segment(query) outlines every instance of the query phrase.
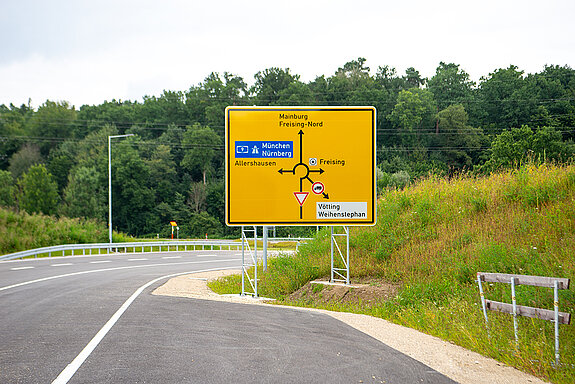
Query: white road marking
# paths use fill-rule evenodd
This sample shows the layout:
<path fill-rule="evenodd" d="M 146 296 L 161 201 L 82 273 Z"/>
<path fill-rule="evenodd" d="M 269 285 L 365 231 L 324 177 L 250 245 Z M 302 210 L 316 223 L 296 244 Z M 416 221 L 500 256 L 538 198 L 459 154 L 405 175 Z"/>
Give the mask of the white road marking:
<path fill-rule="evenodd" d="M 27 266 L 25 267 L 18 267 L 12 268 L 10 269 L 14 271 L 21 270 L 31 269 L 35 268 L 31 266 Z"/>
<path fill-rule="evenodd" d="M 190 264 L 202 264 L 220 262 L 224 262 L 239 261 L 239 259 L 222 259 L 224 260 L 206 261 L 191 261 L 171 263 L 163 263 L 149 264 L 129 266 L 99 269 L 84 271 L 52 276 L 29 281 L 19 283 L 3 287 L 0 287 L 0 291 L 2 291 L 32 284 L 51 280 L 61 278 L 74 276 L 94 273 L 128 269 L 133 269 L 150 267 L 165 266 L 183 265 Z M 223 269 L 231 269 L 229 268 L 220 268 Z"/>
<path fill-rule="evenodd" d="M 198 255 L 195 257 L 218 257 L 218 255 L 211 254 L 209 255 Z"/>
<path fill-rule="evenodd" d="M 102 260 L 100 261 L 91 261 L 90 264 L 94 264 L 109 263 L 113 261 L 109 260 Z"/>
<path fill-rule="evenodd" d="M 165 256 L 167 257 L 162 257 L 162 259 L 179 259 L 183 257 L 181 256 Z"/>
<path fill-rule="evenodd" d="M 190 271 L 172 274 L 157 278 L 147 283 L 136 290 L 90 341 L 80 353 L 58 376 L 51 384 L 66 384 L 73 376 L 98 345 L 127 309 L 144 290 L 155 283 L 161 280 L 173 277 L 191 273 L 205 272 L 224 269 L 231 269 L 235 267 L 231 267 L 227 268 L 218 268 L 195 271 Z"/>
<path fill-rule="evenodd" d="M 60 263 L 58 264 L 51 264 L 50 266 L 54 267 L 69 266 L 74 264 L 72 263 Z"/>
<path fill-rule="evenodd" d="M 133 259 L 128 259 L 128 261 L 145 261 L 149 259 L 147 258 L 131 258 Z"/>

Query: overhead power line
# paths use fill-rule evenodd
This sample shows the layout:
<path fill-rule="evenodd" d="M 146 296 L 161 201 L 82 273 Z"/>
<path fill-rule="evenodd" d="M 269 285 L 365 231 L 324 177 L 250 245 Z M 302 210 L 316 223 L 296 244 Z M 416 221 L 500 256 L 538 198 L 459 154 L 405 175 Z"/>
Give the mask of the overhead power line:
<path fill-rule="evenodd" d="M 42 137 L 20 136 L 0 136 L 0 141 L 8 141 L 10 140 L 24 142 L 46 142 L 59 143 L 68 142 L 88 144 L 99 145 L 107 145 L 107 141 L 103 140 L 76 139 L 56 137 Z M 217 144 L 213 145 L 207 144 L 184 144 L 176 142 L 152 141 L 140 141 L 120 142 L 113 145 L 116 146 L 150 146 L 167 145 L 173 148 L 185 149 L 200 148 L 208 148 L 223 149 L 226 147 L 222 144 Z"/>

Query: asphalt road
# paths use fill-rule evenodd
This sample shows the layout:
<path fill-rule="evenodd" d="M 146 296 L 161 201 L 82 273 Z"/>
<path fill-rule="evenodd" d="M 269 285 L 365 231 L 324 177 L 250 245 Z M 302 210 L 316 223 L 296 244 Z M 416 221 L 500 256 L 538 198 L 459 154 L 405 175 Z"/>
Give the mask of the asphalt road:
<path fill-rule="evenodd" d="M 241 263 L 238 251 L 196 251 L 147 254 L 85 256 L 6 262 L 0 262 L 0 383 L 214 383 L 247 383 L 260 382 L 283 383 L 445 383 L 454 382 L 430 368 L 390 348 L 378 341 L 326 315 L 292 308 L 257 306 L 151 295 L 152 291 L 167 280 L 169 275 L 224 268 L 239 268 Z"/>

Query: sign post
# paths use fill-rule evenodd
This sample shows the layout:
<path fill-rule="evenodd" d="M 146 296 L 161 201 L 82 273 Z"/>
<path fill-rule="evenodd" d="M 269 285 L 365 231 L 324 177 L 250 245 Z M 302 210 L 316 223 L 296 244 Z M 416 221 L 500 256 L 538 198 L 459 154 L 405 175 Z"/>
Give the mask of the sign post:
<path fill-rule="evenodd" d="M 230 226 L 301 226 L 306 225 L 343 226 L 376 225 L 376 111 L 374 107 L 243 107 L 231 106 L 226 109 L 226 174 L 225 179 L 226 209 L 226 223 Z M 349 271 L 345 280 L 349 284 Z"/>

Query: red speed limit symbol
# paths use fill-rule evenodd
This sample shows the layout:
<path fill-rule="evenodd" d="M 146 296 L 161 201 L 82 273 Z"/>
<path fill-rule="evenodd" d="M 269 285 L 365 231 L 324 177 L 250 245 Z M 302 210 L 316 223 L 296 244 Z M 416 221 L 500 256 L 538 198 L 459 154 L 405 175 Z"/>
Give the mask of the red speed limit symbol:
<path fill-rule="evenodd" d="M 324 187 L 323 183 L 319 182 L 315 182 L 314 184 L 313 182 L 312 189 L 313 193 L 318 194 L 318 195 L 323 193 L 325 187 Z"/>

